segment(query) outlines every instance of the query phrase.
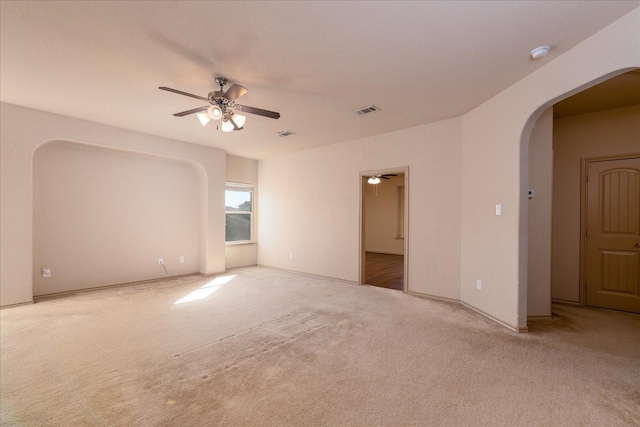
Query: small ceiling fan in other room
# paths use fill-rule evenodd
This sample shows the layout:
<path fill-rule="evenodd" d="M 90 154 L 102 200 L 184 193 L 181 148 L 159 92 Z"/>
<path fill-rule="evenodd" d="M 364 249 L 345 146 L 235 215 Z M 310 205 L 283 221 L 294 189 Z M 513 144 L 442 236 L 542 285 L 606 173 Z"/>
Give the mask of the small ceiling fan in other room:
<path fill-rule="evenodd" d="M 396 174 L 384 174 L 382 175 L 373 175 L 369 177 L 367 181 L 369 184 L 376 185 L 380 183 L 382 178 L 386 180 L 390 179 L 389 177 L 395 176 L 399 176 Z"/>
<path fill-rule="evenodd" d="M 220 90 L 210 92 L 207 97 L 203 97 L 167 87 L 159 87 L 159 89 L 177 94 L 194 98 L 209 103 L 207 105 L 173 114 L 173 116 L 182 117 L 196 113 L 203 126 L 207 124 L 210 120 L 221 120 L 222 122 L 220 129 L 225 132 L 242 130 L 247 117 L 238 113 L 240 112 L 252 114 L 274 119 L 279 119 L 280 113 L 244 105 L 236 104 L 235 101 L 249 91 L 246 88 L 237 84 L 232 84 L 230 88 L 225 92 L 224 87 L 228 82 L 226 78 L 222 77 L 218 77 L 214 80 L 220 86 Z"/>

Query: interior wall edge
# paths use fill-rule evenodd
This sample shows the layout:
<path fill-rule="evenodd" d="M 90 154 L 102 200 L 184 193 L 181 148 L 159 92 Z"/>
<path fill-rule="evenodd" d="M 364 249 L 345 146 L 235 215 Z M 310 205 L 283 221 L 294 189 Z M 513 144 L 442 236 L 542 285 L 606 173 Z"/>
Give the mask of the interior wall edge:
<path fill-rule="evenodd" d="M 460 304 L 465 307 L 481 315 L 487 319 L 514 332 L 523 333 L 528 331 L 528 327 L 520 327 L 500 319 L 472 305 L 464 301 L 460 301 Z"/>

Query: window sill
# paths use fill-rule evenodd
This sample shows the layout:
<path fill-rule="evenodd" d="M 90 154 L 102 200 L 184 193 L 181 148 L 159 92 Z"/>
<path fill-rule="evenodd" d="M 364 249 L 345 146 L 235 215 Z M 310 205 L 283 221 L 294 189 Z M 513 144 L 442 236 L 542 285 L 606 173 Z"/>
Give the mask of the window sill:
<path fill-rule="evenodd" d="M 234 241 L 232 242 L 225 242 L 225 245 L 228 246 L 249 245 L 253 245 L 258 243 L 254 241 Z"/>

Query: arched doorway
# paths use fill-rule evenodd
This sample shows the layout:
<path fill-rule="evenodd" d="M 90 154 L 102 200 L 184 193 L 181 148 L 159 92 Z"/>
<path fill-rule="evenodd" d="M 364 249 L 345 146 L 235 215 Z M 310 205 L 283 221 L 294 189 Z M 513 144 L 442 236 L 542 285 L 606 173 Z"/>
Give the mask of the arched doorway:
<path fill-rule="evenodd" d="M 565 98 L 539 113 L 528 140 L 526 165 L 522 165 L 527 184 L 523 191 L 527 198 L 521 206 L 521 215 L 527 217 L 527 312 L 529 318 L 551 316 L 551 302 L 585 305 L 598 305 L 586 299 L 586 246 L 585 201 L 586 161 L 640 153 L 638 142 L 640 135 L 639 116 L 640 104 L 640 70 L 631 70 L 594 85 L 574 95 Z M 631 262 L 629 273 L 637 275 Z"/>

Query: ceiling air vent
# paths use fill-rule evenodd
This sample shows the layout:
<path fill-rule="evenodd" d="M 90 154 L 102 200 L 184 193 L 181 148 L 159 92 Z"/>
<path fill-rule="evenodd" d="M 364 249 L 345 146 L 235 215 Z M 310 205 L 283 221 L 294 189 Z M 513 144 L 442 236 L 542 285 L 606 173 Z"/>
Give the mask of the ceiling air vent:
<path fill-rule="evenodd" d="M 294 135 L 296 134 L 290 131 L 281 131 L 276 134 L 281 137 L 289 137 Z"/>
<path fill-rule="evenodd" d="M 363 115 L 371 113 L 380 110 L 380 108 L 373 105 L 372 105 L 356 111 L 354 112 L 359 115 Z"/>

